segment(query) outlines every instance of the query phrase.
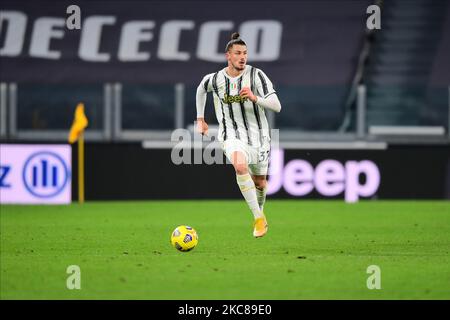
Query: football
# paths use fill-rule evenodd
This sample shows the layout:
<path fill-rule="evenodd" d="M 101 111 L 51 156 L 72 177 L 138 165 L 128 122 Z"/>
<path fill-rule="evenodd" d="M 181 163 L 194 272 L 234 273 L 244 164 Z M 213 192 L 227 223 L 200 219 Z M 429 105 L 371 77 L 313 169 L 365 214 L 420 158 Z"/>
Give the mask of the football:
<path fill-rule="evenodd" d="M 171 243 L 176 249 L 180 251 L 185 252 L 189 251 L 195 248 L 198 243 L 198 234 L 193 228 L 189 226 L 181 225 L 174 229 L 171 235 Z"/>

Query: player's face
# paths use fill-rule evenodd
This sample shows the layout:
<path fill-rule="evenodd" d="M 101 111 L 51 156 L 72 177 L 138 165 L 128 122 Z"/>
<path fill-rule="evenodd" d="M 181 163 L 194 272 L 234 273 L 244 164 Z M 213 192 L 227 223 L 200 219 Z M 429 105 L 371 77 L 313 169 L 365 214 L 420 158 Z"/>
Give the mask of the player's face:
<path fill-rule="evenodd" d="M 245 69 L 245 67 L 247 60 L 247 47 L 244 45 L 238 45 L 236 44 L 232 46 L 232 47 L 226 54 L 227 59 L 229 63 L 235 69 L 241 71 Z"/>

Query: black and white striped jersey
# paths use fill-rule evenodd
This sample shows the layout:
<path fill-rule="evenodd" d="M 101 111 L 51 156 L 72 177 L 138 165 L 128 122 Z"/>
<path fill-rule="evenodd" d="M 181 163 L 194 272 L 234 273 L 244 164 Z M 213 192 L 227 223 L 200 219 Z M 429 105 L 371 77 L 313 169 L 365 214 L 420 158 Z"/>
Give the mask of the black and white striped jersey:
<path fill-rule="evenodd" d="M 197 90 L 197 95 L 205 95 L 209 92 L 212 92 L 214 99 L 215 113 L 219 124 L 218 141 L 224 141 L 231 138 L 237 138 L 247 143 L 252 146 L 261 146 L 263 138 L 270 140 L 270 130 L 264 108 L 246 98 L 240 98 L 239 91 L 245 87 L 250 87 L 253 93 L 258 96 L 265 98 L 275 93 L 273 84 L 263 71 L 254 67 L 247 65 L 243 73 L 237 77 L 231 77 L 226 73 L 225 68 L 217 72 L 206 75 L 202 80 Z M 199 99 L 206 102 L 206 99 Z"/>

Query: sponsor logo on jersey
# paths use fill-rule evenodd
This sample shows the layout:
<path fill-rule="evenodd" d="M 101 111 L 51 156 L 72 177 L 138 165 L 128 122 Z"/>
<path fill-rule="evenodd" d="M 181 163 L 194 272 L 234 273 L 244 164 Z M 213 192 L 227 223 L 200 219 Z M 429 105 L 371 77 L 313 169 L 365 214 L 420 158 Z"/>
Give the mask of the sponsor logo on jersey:
<path fill-rule="evenodd" d="M 222 100 L 225 104 L 238 103 L 243 103 L 247 101 L 248 99 L 249 98 L 243 97 L 242 97 L 238 95 L 231 96 L 231 95 L 224 94 L 224 98 Z"/>

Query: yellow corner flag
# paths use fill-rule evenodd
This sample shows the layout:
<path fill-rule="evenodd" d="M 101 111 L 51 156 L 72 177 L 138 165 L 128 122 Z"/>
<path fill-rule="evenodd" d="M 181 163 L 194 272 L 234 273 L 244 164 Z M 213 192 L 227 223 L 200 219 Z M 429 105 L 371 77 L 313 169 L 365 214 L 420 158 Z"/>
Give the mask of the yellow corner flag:
<path fill-rule="evenodd" d="M 79 103 L 76 108 L 75 113 L 75 118 L 71 127 L 68 139 L 71 144 L 78 141 L 78 193 L 79 203 L 84 203 L 84 137 L 83 133 L 88 124 L 88 120 L 84 112 L 84 103 Z"/>
<path fill-rule="evenodd" d="M 71 144 L 77 141 L 80 136 L 81 135 L 88 124 L 88 120 L 84 112 L 84 105 L 83 103 L 79 103 L 76 108 L 75 113 L 75 117 L 72 125 L 70 130 L 69 137 L 68 139 Z"/>

